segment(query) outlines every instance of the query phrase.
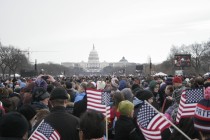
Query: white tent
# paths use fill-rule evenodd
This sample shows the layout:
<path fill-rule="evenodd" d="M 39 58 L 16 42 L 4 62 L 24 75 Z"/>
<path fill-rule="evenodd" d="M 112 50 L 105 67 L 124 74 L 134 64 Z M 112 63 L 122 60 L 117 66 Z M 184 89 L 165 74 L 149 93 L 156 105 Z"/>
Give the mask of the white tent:
<path fill-rule="evenodd" d="M 210 72 L 208 72 L 203 75 L 205 77 L 206 77 L 210 75 Z"/>
<path fill-rule="evenodd" d="M 16 73 L 15 76 L 16 77 L 18 77 L 19 79 L 20 75 Z M 10 75 L 10 77 L 14 77 L 14 73 L 13 75 Z"/>
<path fill-rule="evenodd" d="M 156 73 L 155 76 L 166 76 L 168 75 L 162 72 L 158 72 L 160 73 Z"/>

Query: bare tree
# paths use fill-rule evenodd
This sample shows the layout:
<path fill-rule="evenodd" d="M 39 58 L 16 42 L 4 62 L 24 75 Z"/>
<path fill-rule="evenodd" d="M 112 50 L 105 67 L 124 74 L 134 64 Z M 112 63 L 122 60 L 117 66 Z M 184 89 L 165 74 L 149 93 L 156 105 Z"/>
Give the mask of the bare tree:
<path fill-rule="evenodd" d="M 193 44 L 188 47 L 190 51 L 191 57 L 192 62 L 191 63 L 192 66 L 195 70 L 198 75 L 201 71 L 202 73 L 201 69 L 203 63 L 204 65 L 206 62 L 205 56 L 210 49 L 209 45 L 208 45 L 205 43 L 200 44 L 197 43 Z"/>
<path fill-rule="evenodd" d="M 18 68 L 20 68 L 23 64 L 27 62 L 27 60 L 26 56 L 22 53 L 20 49 L 14 48 L 13 46 L 9 46 L 8 49 L 7 57 L 6 58 L 6 62 L 9 69 L 14 74 L 16 73 Z"/>
<path fill-rule="evenodd" d="M 5 78 L 5 74 L 6 70 L 8 67 L 7 63 L 6 62 L 7 58 L 8 48 L 3 46 L 0 44 L 0 66 L 2 73 L 2 78 L 4 79 Z"/>
<path fill-rule="evenodd" d="M 188 68 L 186 69 L 192 73 L 194 73 L 199 74 L 206 71 L 209 67 L 210 49 L 210 41 L 209 41 L 205 43 L 195 43 L 187 46 L 185 45 L 179 46 L 181 47 L 176 46 L 172 46 L 169 56 L 167 61 L 171 62 L 171 67 L 175 69 L 174 64 L 174 55 L 177 54 L 191 54 L 191 68 Z M 165 61 L 162 64 L 164 69 L 164 65 L 170 68 L 169 65 L 170 63 L 169 63 Z"/>
<path fill-rule="evenodd" d="M 8 72 L 10 76 L 11 72 L 14 74 L 18 71 L 16 70 L 19 69 L 23 68 L 24 65 L 28 64 L 28 61 L 26 57 L 21 51 L 20 49 L 17 49 L 12 46 L 8 46 L 10 47 L 0 45 L 0 67 L 3 75 L 3 79 L 6 72 Z"/>

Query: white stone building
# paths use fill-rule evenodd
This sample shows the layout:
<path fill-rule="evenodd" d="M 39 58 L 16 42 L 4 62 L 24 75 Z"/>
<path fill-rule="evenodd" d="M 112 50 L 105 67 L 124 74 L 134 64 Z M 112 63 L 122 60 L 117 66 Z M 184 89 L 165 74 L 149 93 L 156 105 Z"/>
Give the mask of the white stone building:
<path fill-rule="evenodd" d="M 88 62 L 86 62 L 82 61 L 78 63 L 72 62 L 62 62 L 61 65 L 68 67 L 77 67 L 82 68 L 87 72 L 100 72 L 103 68 L 108 66 L 117 67 L 125 67 L 132 64 L 132 65 L 135 63 L 130 63 L 124 58 L 126 57 L 122 57 L 122 59 L 118 62 L 105 62 L 107 61 L 101 62 L 99 61 L 99 57 L 98 53 L 95 48 L 93 44 L 93 49 L 90 51 L 88 59 Z"/>

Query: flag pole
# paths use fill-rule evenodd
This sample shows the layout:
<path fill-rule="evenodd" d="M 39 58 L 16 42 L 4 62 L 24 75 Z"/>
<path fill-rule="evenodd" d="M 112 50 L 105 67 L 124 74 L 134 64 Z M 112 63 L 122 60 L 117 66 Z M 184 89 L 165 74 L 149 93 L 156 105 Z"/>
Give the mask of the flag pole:
<path fill-rule="evenodd" d="M 28 139 L 29 140 L 30 140 L 30 139 L 35 131 L 39 128 L 39 127 L 44 121 L 44 119 L 43 119 L 36 128 L 33 132 Z"/>
<path fill-rule="evenodd" d="M 107 116 L 107 112 L 106 114 L 106 140 L 108 140 L 108 123 Z"/>
<path fill-rule="evenodd" d="M 108 140 L 108 125 L 107 112 L 107 104 L 105 102 L 106 109 L 106 139 Z M 105 101 L 108 99 L 106 99 L 107 97 L 106 95 L 105 97 Z"/>
<path fill-rule="evenodd" d="M 146 103 L 151 107 L 160 115 L 168 122 L 178 131 L 189 140 L 193 140 L 188 136 L 181 130 L 169 120 L 161 113 L 149 103 L 145 100 L 144 99 L 145 103 Z"/>

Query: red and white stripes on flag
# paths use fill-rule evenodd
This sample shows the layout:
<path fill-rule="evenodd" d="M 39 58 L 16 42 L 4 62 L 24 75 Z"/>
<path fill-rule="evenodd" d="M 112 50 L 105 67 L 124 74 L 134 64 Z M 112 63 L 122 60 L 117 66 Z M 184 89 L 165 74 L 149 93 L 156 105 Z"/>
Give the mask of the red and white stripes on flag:
<path fill-rule="evenodd" d="M 194 89 L 188 89 L 184 91 L 183 92 L 181 96 L 181 97 L 178 110 L 176 118 L 176 123 L 180 123 L 179 122 L 181 118 L 193 116 L 195 111 L 196 106 L 199 101 L 204 98 L 204 89 L 202 88 L 196 88 Z"/>
<path fill-rule="evenodd" d="M 31 135 L 29 139 L 30 140 L 59 140 L 61 139 L 59 134 L 56 130 L 52 128 L 52 126 L 43 120 L 36 129 Z"/>
<path fill-rule="evenodd" d="M 148 103 L 144 101 L 140 109 L 139 110 L 137 118 L 137 122 L 145 138 L 145 139 L 150 140 L 161 140 L 161 132 L 167 128 L 171 126 L 171 125 L 167 119 L 162 116 L 159 112 L 155 112 L 157 111 Z"/>
<path fill-rule="evenodd" d="M 86 91 L 87 97 L 87 109 L 94 110 L 98 111 L 102 113 L 108 118 L 110 117 L 110 108 L 109 104 L 105 103 L 107 104 L 103 104 L 105 99 L 107 101 L 108 98 L 110 98 L 110 96 L 102 96 L 103 93 L 102 90 L 91 89 L 87 89 Z"/>
<path fill-rule="evenodd" d="M 160 130 L 154 131 L 156 130 L 151 131 L 151 130 L 144 129 L 140 127 L 139 127 L 144 136 L 146 140 L 162 140 L 161 133 L 161 131 Z"/>

